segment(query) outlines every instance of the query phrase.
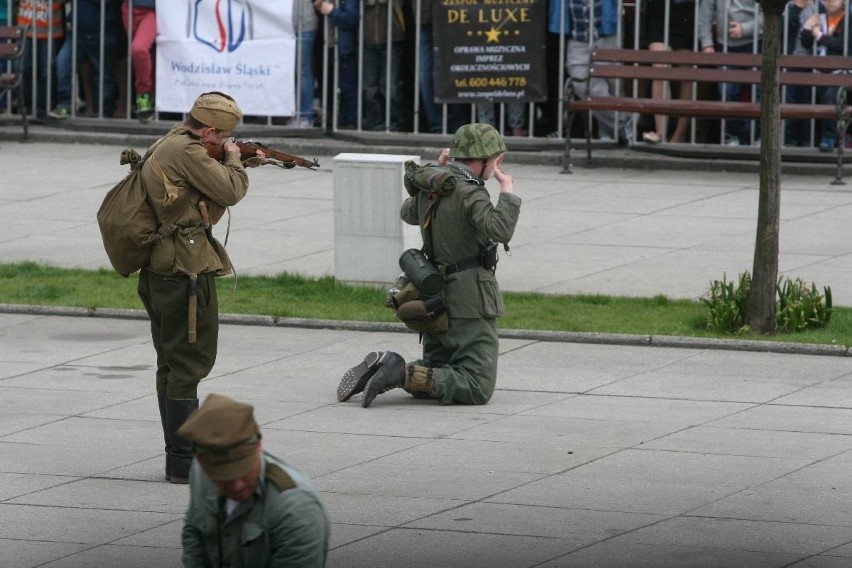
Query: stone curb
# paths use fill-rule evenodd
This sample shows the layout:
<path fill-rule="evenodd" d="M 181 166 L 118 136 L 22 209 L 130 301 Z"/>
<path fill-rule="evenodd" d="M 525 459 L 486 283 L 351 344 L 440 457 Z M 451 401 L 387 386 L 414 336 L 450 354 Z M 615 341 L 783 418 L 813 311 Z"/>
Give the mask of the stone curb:
<path fill-rule="evenodd" d="M 852 352 L 843 345 L 805 344 L 786 342 L 670 336 L 569 332 L 505 329 L 498 332 L 500 338 L 534 341 L 658 347 L 725 350 L 807 355 L 838 356 L 851 356 Z M 312 329 L 332 329 L 363 332 L 379 332 L 412 333 L 401 323 L 325 320 L 301 318 L 283 318 L 272 316 L 233 314 L 220 314 L 220 323 L 228 325 L 243 325 L 277 327 L 292 327 Z M 148 320 L 145 310 L 133 309 L 86 308 L 8 304 L 0 304 L 0 313 L 52 316 L 83 317 L 142 320 Z"/>

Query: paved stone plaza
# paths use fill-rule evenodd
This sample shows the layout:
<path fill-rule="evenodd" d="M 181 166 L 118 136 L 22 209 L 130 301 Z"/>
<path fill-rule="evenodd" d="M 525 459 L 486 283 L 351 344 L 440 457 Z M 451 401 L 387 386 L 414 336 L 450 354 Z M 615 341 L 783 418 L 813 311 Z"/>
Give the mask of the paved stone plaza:
<path fill-rule="evenodd" d="M 561 342 L 536 334 L 512 334 L 501 341 L 499 386 L 491 403 L 481 407 L 441 407 L 393 390 L 363 410 L 359 398 L 338 404 L 334 394 L 341 374 L 373 348 L 393 348 L 409 359 L 418 353 L 417 336 L 388 328 L 338 325 L 293 327 L 262 318 L 224 318 L 217 366 L 201 386 L 201 396 L 216 391 L 254 404 L 267 448 L 309 473 L 322 492 L 334 526 L 329 567 L 649 567 L 845 567 L 852 564 L 852 357 L 719 349 L 719 343 L 697 342 L 681 347 L 645 347 L 633 338 L 597 344 L 592 336 Z M 144 314 L 26 309 L 3 306 L 0 327 L 0 567 L 180 567 L 179 534 L 188 488 L 163 482 L 162 436 L 154 391 L 154 355 Z M 524 204 L 511 258 L 502 254 L 497 274 L 504 289 L 698 298 L 711 280 L 751 269 L 758 182 L 756 174 L 579 168 L 569 177 L 553 165 L 513 164 L 506 160 Z M 107 265 L 93 215 L 104 193 L 125 171 L 117 162 L 121 146 L 0 141 L 0 260 L 30 260 L 90 268 Z M 314 276 L 334 273 L 332 155 L 320 155 L 321 171 L 254 169 L 249 197 L 232 210 L 229 250 L 240 274 L 273 274 L 284 270 Z M 847 237 L 852 195 L 845 186 L 830 186 L 831 176 L 783 177 L 781 273 L 832 286 L 836 304 L 852 305 L 852 244 Z"/>

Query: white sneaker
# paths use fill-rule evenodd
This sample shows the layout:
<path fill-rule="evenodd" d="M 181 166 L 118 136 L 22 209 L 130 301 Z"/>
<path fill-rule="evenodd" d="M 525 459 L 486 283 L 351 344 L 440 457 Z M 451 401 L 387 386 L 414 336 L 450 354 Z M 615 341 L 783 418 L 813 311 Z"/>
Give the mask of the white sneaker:
<path fill-rule="evenodd" d="M 313 121 L 305 118 L 301 118 L 293 121 L 291 123 L 292 126 L 298 128 L 313 128 L 314 126 Z"/>
<path fill-rule="evenodd" d="M 724 144 L 727 146 L 739 146 L 740 144 L 738 137 L 729 134 L 725 136 L 725 140 Z"/>

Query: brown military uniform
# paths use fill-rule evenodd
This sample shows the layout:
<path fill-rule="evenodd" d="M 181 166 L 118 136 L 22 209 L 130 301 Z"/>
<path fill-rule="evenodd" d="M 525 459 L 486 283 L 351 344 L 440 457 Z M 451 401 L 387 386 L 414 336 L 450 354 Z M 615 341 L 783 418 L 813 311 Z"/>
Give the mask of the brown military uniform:
<path fill-rule="evenodd" d="M 211 224 L 221 218 L 225 207 L 236 204 L 245 196 L 248 188 L 248 176 L 237 155 L 226 154 L 225 163 L 221 164 L 209 157 L 201 141 L 185 127 L 177 126 L 170 131 L 142 167 L 142 179 L 158 223 L 158 231 L 164 238 L 153 248 L 148 266 L 140 274 L 139 293 L 152 322 L 152 335 L 158 356 L 157 392 L 172 398 L 197 398 L 197 385 L 211 370 L 216 358 L 218 330 L 218 310 L 214 277 L 231 272 L 231 263 L 221 244 L 207 239 L 199 203 L 203 199 L 208 205 Z M 189 274 L 198 274 L 197 340 L 192 345 L 187 341 Z"/>
<path fill-rule="evenodd" d="M 175 127 L 160 140 L 142 166 L 141 177 L 149 203 L 155 215 L 161 240 L 153 246 L 148 265 L 139 274 L 138 293 L 150 318 L 153 344 L 157 355 L 156 388 L 166 450 L 166 478 L 175 483 L 187 483 L 192 459 L 188 444 L 175 432 L 198 405 L 197 388 L 200 381 L 209 374 L 216 360 L 218 337 L 218 304 L 214 277 L 232 272 L 231 263 L 223 247 L 205 230 L 220 219 L 226 207 L 236 204 L 245 196 L 248 188 L 248 177 L 237 153 L 226 153 L 222 164 L 210 157 L 197 132 L 209 137 L 211 128 L 220 133 L 233 130 L 243 116 L 233 99 L 220 92 L 200 94 L 190 111 L 193 121 Z"/>

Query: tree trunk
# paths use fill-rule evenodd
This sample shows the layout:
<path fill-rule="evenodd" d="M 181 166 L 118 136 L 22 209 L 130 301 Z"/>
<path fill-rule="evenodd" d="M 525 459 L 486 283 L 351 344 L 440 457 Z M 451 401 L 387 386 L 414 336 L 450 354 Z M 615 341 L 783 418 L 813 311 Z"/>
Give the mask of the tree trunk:
<path fill-rule="evenodd" d="M 763 0 L 762 5 L 764 16 L 763 45 L 763 62 L 761 84 L 761 122 L 760 177 L 758 215 L 751 288 L 745 320 L 753 332 L 764 334 L 775 332 L 776 294 L 775 288 L 778 276 L 778 255 L 779 251 L 781 143 L 780 96 L 778 78 L 778 58 L 781 50 L 783 11 L 787 0 Z"/>

